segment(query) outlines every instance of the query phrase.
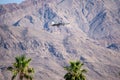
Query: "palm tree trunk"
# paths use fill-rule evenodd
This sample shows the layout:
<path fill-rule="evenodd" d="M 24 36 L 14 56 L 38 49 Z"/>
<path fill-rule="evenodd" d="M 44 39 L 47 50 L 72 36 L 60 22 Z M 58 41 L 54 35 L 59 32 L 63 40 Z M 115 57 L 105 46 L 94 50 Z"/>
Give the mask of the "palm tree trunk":
<path fill-rule="evenodd" d="M 23 73 L 20 73 L 19 79 L 22 80 L 23 80 Z"/>

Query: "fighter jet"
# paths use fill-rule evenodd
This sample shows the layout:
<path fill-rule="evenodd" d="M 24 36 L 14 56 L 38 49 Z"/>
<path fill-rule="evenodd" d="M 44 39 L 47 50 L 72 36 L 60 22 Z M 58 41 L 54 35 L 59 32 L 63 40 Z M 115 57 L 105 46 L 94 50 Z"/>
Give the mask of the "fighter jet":
<path fill-rule="evenodd" d="M 56 27 L 67 25 L 70 23 L 61 23 L 63 22 L 56 23 L 52 22 L 52 26 L 58 26 Z"/>

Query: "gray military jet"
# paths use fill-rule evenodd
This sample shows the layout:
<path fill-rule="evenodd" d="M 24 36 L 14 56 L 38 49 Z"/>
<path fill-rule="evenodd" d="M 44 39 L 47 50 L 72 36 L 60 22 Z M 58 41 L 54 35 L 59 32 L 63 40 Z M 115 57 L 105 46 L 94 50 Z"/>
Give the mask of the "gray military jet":
<path fill-rule="evenodd" d="M 56 27 L 67 25 L 70 23 L 64 23 L 60 22 L 58 23 L 52 23 L 52 26 L 58 26 Z"/>

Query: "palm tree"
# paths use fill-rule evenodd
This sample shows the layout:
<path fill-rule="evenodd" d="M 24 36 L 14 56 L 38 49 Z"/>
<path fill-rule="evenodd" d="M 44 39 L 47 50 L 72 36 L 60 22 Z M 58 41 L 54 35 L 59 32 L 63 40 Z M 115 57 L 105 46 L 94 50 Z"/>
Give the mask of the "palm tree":
<path fill-rule="evenodd" d="M 9 70 L 13 73 L 13 75 L 11 79 L 12 80 L 16 79 L 14 78 L 18 76 L 19 80 L 23 80 L 24 78 L 28 80 L 32 80 L 33 79 L 32 74 L 33 72 L 34 74 L 34 69 L 29 67 L 29 62 L 30 64 L 31 59 L 26 59 L 26 56 L 24 55 L 16 57 L 15 56 L 15 60 L 16 62 L 12 64 L 14 65 L 7 68 Z"/>
<path fill-rule="evenodd" d="M 79 61 L 75 61 L 77 62 L 70 62 L 70 66 L 64 67 L 64 68 L 67 72 L 64 77 L 65 80 L 86 80 L 86 78 L 84 74 L 84 73 L 88 72 L 84 69 L 81 69 L 84 64 Z"/>

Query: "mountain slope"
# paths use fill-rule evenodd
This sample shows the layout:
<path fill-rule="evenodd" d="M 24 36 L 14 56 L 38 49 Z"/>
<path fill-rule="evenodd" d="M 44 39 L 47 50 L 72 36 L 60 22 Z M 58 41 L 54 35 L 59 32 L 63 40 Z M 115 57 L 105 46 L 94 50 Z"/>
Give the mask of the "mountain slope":
<path fill-rule="evenodd" d="M 120 59 L 119 48 L 119 40 L 120 36 L 119 27 L 119 5 L 120 1 L 100 0 L 63 0 L 27 0 L 20 4 L 9 4 L 0 6 L 0 43 L 0 80 L 9 80 L 11 76 L 10 72 L 6 70 L 6 67 L 10 65 L 14 61 L 14 57 L 18 55 L 24 54 L 33 59 L 31 64 L 35 69 L 35 75 L 34 80 L 63 80 L 63 77 L 66 72 L 62 67 L 68 65 L 70 60 L 80 60 L 85 63 L 85 67 L 88 71 L 87 76 L 87 80 L 120 80 L 120 64 L 119 57 Z M 52 26 L 52 23 L 58 24 L 59 23 L 64 23 L 65 25 L 56 26 Z"/>

